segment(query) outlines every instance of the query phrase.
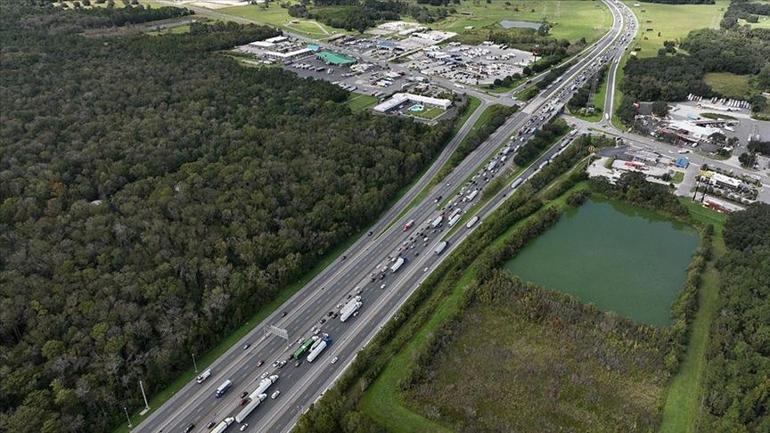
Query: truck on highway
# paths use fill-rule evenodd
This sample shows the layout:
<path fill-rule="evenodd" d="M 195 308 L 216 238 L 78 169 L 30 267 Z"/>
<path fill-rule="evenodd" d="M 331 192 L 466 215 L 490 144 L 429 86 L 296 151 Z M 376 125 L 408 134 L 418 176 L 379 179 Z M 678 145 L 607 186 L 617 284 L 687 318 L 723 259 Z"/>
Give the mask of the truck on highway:
<path fill-rule="evenodd" d="M 434 251 L 436 255 L 440 255 L 446 248 L 448 246 L 448 242 L 446 241 L 442 241 L 442 242 L 438 244 Z"/>
<path fill-rule="evenodd" d="M 404 224 L 403 229 L 404 232 L 408 231 L 414 224 L 414 219 L 412 219 L 410 220 Z"/>
<path fill-rule="evenodd" d="M 405 260 L 404 258 L 399 256 L 395 262 L 390 268 L 393 273 L 396 273 L 401 267 L 405 262 Z"/>
<path fill-rule="evenodd" d="M 258 395 L 249 402 L 234 418 L 236 422 L 241 423 L 267 398 L 267 394 L 262 393 Z"/>
<path fill-rule="evenodd" d="M 345 322 L 347 320 L 362 306 L 361 298 L 360 296 L 356 296 L 346 303 L 340 310 L 340 318 L 341 322 Z"/>
<path fill-rule="evenodd" d="M 305 340 L 296 351 L 292 355 L 294 359 L 299 360 L 303 355 L 309 351 L 314 342 L 319 338 L 316 335 Z"/>
<path fill-rule="evenodd" d="M 196 378 L 196 382 L 199 384 L 203 383 L 203 382 L 211 376 L 211 369 L 209 368 L 204 371 L 199 375 Z"/>
<path fill-rule="evenodd" d="M 215 398 L 219 398 L 227 392 L 232 385 L 232 380 L 228 379 L 222 383 L 216 390 L 215 393 Z"/>
<path fill-rule="evenodd" d="M 465 198 L 466 199 L 464 200 L 469 202 L 473 200 L 478 195 L 479 191 L 478 189 L 474 189 L 473 191 L 468 194 Z"/>
<path fill-rule="evenodd" d="M 479 217 L 477 216 L 473 216 L 466 224 L 466 228 L 470 229 L 472 227 L 479 221 Z"/>
<path fill-rule="evenodd" d="M 227 428 L 235 422 L 235 418 L 231 417 L 227 417 L 212 429 L 210 433 L 220 433 L 224 432 Z"/>
<path fill-rule="evenodd" d="M 524 179 L 525 178 L 519 178 L 513 181 L 512 185 L 511 183 L 511 188 L 514 189 L 515 189 L 523 183 Z"/>
<path fill-rule="evenodd" d="M 279 375 L 272 375 L 268 377 L 261 380 L 258 386 L 248 397 L 253 400 L 260 395 L 266 392 L 272 384 L 274 384 L 279 379 Z"/>
<path fill-rule="evenodd" d="M 443 215 L 438 215 L 431 223 L 431 228 L 435 228 L 434 229 L 438 227 L 442 224 L 443 220 Z"/>
<path fill-rule="evenodd" d="M 456 213 L 458 214 L 455 214 L 450 218 L 448 222 L 448 226 L 451 227 L 455 224 L 461 219 L 462 215 L 461 213 Z"/>
<path fill-rule="evenodd" d="M 487 171 L 491 171 L 494 170 L 497 165 L 497 161 L 498 160 L 494 159 L 490 161 L 487 167 Z"/>
<path fill-rule="evenodd" d="M 319 342 L 310 352 L 307 357 L 307 362 L 311 363 L 320 355 L 331 342 L 331 338 L 327 335 L 321 340 Z"/>

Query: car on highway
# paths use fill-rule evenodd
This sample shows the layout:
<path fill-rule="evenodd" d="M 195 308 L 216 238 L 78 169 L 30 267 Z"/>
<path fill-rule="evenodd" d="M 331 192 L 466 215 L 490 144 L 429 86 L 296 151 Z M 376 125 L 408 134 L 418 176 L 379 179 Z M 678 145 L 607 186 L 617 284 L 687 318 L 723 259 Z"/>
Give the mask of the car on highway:
<path fill-rule="evenodd" d="M 244 431 L 249 427 L 249 424 L 248 423 L 244 423 L 240 428 L 239 431 L 243 432 Z"/>
<path fill-rule="evenodd" d="M 193 423 L 192 423 L 186 427 L 184 431 L 184 433 L 189 433 L 195 428 L 195 424 Z"/>
<path fill-rule="evenodd" d="M 216 424 L 216 422 L 214 421 L 210 421 L 207 426 L 208 430 L 209 429 L 213 428 Z"/>
<path fill-rule="evenodd" d="M 296 366 L 294 367 L 299 367 L 302 363 L 302 361 L 301 360 L 297 360 L 294 365 Z"/>
<path fill-rule="evenodd" d="M 338 357 L 336 355 L 331 361 L 331 362 L 329 363 L 334 364 L 338 361 Z"/>
<path fill-rule="evenodd" d="M 240 394 L 240 398 L 243 399 L 249 395 L 249 392 L 248 391 L 244 391 Z"/>
<path fill-rule="evenodd" d="M 257 364 L 256 366 L 257 368 L 263 366 L 265 362 L 264 360 L 260 360 Z"/>
<path fill-rule="evenodd" d="M 380 289 L 385 289 L 387 285 L 388 284 L 384 283 L 380 286 Z"/>
<path fill-rule="evenodd" d="M 247 350 L 251 345 L 250 343 L 245 343 L 242 347 L 243 350 Z"/>
<path fill-rule="evenodd" d="M 276 399 L 280 394 L 280 390 L 276 390 L 271 396 L 272 399 Z"/>
<path fill-rule="evenodd" d="M 285 311 L 281 313 L 281 317 L 283 317 L 287 316 L 288 313 Z"/>

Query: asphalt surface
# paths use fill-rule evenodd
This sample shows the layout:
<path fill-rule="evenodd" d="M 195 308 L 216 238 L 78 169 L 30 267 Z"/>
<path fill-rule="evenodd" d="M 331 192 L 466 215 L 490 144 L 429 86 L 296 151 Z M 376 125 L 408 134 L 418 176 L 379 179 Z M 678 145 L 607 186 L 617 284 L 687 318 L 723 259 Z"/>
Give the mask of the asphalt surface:
<path fill-rule="evenodd" d="M 517 142 L 526 141 L 535 129 L 555 116 L 571 95 L 573 85 L 597 70 L 609 46 L 615 46 L 620 39 L 625 18 L 621 17 L 618 3 L 606 1 L 613 13 L 614 27 L 565 73 L 561 81 L 545 90 L 516 114 L 475 150 L 420 202 L 395 224 L 389 224 L 430 181 L 470 129 L 482 110 L 476 110 L 428 171 L 371 229 L 372 236 L 364 235 L 337 260 L 324 270 L 239 342 L 213 363 L 211 377 L 201 384 L 190 382 L 133 430 L 143 432 L 181 432 L 193 422 L 193 432 L 206 432 L 209 421 L 219 422 L 238 413 L 241 391 L 254 391 L 263 373 L 278 374 L 280 379 L 266 393 L 281 392 L 277 399 L 268 398 L 246 419 L 248 432 L 288 432 L 302 412 L 329 388 L 354 358 L 437 265 L 468 236 L 472 229 L 460 228 L 449 237 L 449 245 L 442 255 L 432 252 L 448 230 L 445 215 L 443 227 L 434 230 L 425 226 L 443 211 L 437 207 L 437 198 L 447 196 L 464 184 L 471 173 L 478 173 L 476 188 L 481 188 L 503 169 L 504 163 L 491 171 L 481 167 L 492 155 L 499 161 L 500 148 L 509 143 L 512 135 Z M 282 368 L 271 367 L 274 361 L 287 359 L 297 347 L 296 339 L 308 337 L 316 325 L 333 339 L 332 344 L 311 364 L 305 360 L 296 368 L 293 359 Z M 357 316 L 343 323 L 327 314 L 360 290 L 363 304 Z M 527 179 L 566 144 L 558 143 L 517 176 Z M 477 212 L 481 220 L 498 207 L 512 191 L 506 186 Z M 408 260 L 397 273 L 387 271 L 383 280 L 376 274 L 374 283 L 370 276 L 399 254 Z M 264 332 L 272 324 L 288 330 L 289 342 Z M 221 398 L 215 398 L 214 391 L 227 378 L 235 385 Z M 457 208 L 467 210 L 474 204 L 472 200 L 444 210 L 447 214 Z M 416 223 L 406 232 L 402 227 L 410 219 Z M 228 428 L 237 432 L 239 423 Z M 418 231 L 428 238 L 416 237 Z M 247 343 L 251 344 L 247 350 L 241 348 Z M 265 365 L 256 367 L 261 360 Z"/>

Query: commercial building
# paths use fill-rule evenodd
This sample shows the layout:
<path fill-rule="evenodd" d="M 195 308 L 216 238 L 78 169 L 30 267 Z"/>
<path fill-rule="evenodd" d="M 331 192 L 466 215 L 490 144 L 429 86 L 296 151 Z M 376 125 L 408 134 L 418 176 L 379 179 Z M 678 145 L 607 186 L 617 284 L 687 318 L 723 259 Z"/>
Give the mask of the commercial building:
<path fill-rule="evenodd" d="M 339 66 L 351 65 L 356 63 L 356 59 L 342 54 L 329 51 L 320 51 L 316 53 L 316 57 L 330 65 Z"/>
<path fill-rule="evenodd" d="M 445 110 L 451 106 L 451 100 L 447 99 L 436 98 L 408 93 L 395 93 L 391 98 L 377 105 L 372 109 L 376 112 L 386 113 L 391 111 L 408 103 L 418 103 L 441 108 Z"/>

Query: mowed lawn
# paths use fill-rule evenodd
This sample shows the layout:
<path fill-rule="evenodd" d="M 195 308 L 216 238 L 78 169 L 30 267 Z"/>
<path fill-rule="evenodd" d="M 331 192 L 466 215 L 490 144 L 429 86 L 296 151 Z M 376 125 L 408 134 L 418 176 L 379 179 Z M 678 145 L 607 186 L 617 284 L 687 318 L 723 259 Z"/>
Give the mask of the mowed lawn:
<path fill-rule="evenodd" d="M 704 78 L 705 82 L 715 91 L 725 96 L 740 99 L 746 99 L 751 89 L 751 84 L 749 81 L 750 76 L 727 73 L 707 73 Z"/>
<path fill-rule="evenodd" d="M 336 33 L 346 33 L 345 29 L 336 29 L 313 20 L 308 20 L 295 18 L 288 15 L 288 9 L 281 7 L 277 2 L 270 2 L 266 8 L 258 5 L 251 5 L 237 6 L 218 9 L 215 12 L 226 14 L 251 20 L 260 23 L 269 25 L 306 36 L 314 38 L 322 39 Z"/>
<path fill-rule="evenodd" d="M 476 29 L 496 24 L 503 20 L 512 20 L 541 22 L 545 20 L 553 24 L 550 34 L 557 38 L 573 41 L 585 37 L 589 42 L 597 39 L 609 29 L 612 23 L 612 17 L 607 7 L 599 1 L 589 0 L 493 0 L 489 3 L 482 1 L 476 4 L 469 0 L 463 0 L 460 5 L 451 4 L 458 12 L 452 16 L 433 24 L 433 28 L 463 33 L 467 26 L 472 26 Z"/>
<path fill-rule="evenodd" d="M 636 54 L 641 57 L 653 57 L 666 40 L 680 41 L 692 30 L 703 28 L 718 28 L 724 12 L 729 4 L 729 0 L 716 0 L 714 5 L 675 5 L 651 3 L 644 3 L 636 1 L 624 1 L 636 15 L 639 21 L 639 29 L 636 46 L 642 49 Z"/>

